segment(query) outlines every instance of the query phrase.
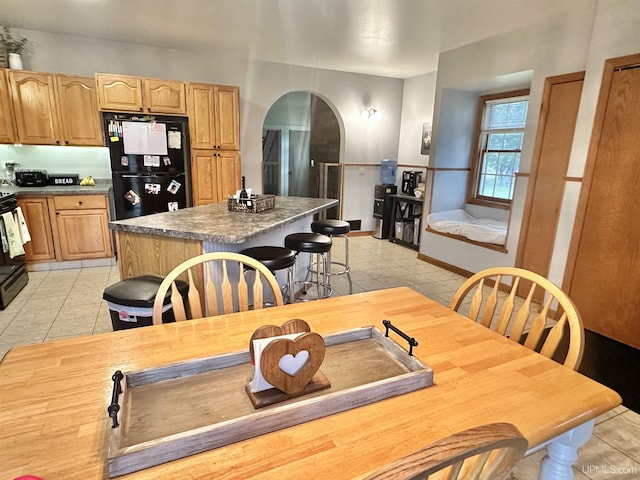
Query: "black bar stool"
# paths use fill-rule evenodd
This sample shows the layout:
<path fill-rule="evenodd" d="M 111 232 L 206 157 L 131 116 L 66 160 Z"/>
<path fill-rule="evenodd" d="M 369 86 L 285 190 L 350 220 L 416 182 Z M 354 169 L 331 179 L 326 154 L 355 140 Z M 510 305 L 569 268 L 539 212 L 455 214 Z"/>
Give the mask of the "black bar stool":
<path fill-rule="evenodd" d="M 255 259 L 264 264 L 275 276 L 277 270 L 287 269 L 287 284 L 281 287 L 286 302 L 287 295 L 290 299 L 290 303 L 293 303 L 294 287 L 293 267 L 296 261 L 296 252 L 289 248 L 277 246 L 259 246 L 242 249 L 239 253 Z"/>
<path fill-rule="evenodd" d="M 298 283 L 303 283 L 303 292 L 306 297 L 308 288 L 315 283 L 317 291 L 317 298 L 327 298 L 330 294 L 330 290 L 328 286 L 327 264 L 327 252 L 331 250 L 332 241 L 331 237 L 321 234 L 304 232 L 300 233 L 290 234 L 285 237 L 285 247 L 295 250 L 298 254 L 301 252 L 310 254 L 312 258 L 310 264 L 307 268 L 307 276 L 304 281 L 294 281 L 294 285 Z M 313 270 L 312 265 L 322 262 L 322 283 L 320 280 L 320 273 L 318 269 Z M 292 303 L 295 295 L 294 289 L 292 289 L 290 298 Z M 316 282 L 313 281 L 313 274 L 316 273 Z M 301 301 L 307 301 L 312 298 L 302 298 Z M 316 260 L 314 263 L 313 256 L 316 253 Z M 320 286 L 322 286 L 322 297 L 320 294 Z M 296 265 L 299 261 L 300 260 L 296 260 Z M 294 271 L 297 267 L 298 266 L 294 266 Z"/>
<path fill-rule="evenodd" d="M 331 294 L 330 276 L 337 275 L 347 275 L 349 286 L 349 295 L 352 295 L 352 281 L 350 275 L 349 252 L 348 234 L 350 231 L 350 224 L 345 221 L 330 219 L 325 220 L 319 220 L 312 222 L 311 227 L 313 232 L 326 235 L 330 237 L 340 237 L 344 238 L 344 245 L 345 253 L 344 262 L 332 261 L 331 256 L 331 251 L 329 251 L 327 257 L 329 282 L 328 286 Z M 336 264 L 340 269 L 334 272 L 331 267 Z"/>

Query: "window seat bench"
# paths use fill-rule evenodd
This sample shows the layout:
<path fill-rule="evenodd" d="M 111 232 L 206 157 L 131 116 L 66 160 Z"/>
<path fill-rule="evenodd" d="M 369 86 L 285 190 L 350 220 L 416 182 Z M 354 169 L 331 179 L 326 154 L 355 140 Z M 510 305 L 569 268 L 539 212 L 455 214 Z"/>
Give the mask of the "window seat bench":
<path fill-rule="evenodd" d="M 450 210 L 432 213 L 427 216 L 427 224 L 430 230 L 443 233 L 460 236 L 479 243 L 484 243 L 503 246 L 505 244 L 508 225 L 508 221 L 503 221 L 486 218 L 475 218 L 463 209 Z"/>

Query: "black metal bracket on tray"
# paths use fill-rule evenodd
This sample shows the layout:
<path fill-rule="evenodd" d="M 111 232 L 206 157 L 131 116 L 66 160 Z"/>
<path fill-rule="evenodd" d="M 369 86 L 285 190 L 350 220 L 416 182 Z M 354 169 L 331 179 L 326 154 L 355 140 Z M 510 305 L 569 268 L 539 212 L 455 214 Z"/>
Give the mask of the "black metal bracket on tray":
<path fill-rule="evenodd" d="M 122 372 L 118 370 L 112 375 L 112 379 L 114 383 L 113 388 L 111 402 L 107 409 L 109 416 L 113 420 L 112 428 L 117 428 L 119 425 L 117 416 L 120 409 L 118 402 L 118 397 L 122 392 L 121 381 L 124 376 Z"/>
<path fill-rule="evenodd" d="M 390 320 L 383 320 L 383 324 L 386 328 L 385 337 L 389 337 L 389 328 L 395 332 L 408 342 L 409 346 L 408 354 L 413 357 L 412 348 L 418 346 L 418 342 L 412 337 L 410 337 L 392 324 Z"/>

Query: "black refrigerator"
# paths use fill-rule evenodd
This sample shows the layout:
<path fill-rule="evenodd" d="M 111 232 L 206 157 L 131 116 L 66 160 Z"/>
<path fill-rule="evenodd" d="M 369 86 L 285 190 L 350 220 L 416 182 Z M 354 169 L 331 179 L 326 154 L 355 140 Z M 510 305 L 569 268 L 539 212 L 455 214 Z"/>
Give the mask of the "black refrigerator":
<path fill-rule="evenodd" d="M 103 113 L 104 131 L 110 156 L 116 221 L 150 214 L 177 210 L 191 206 L 191 186 L 189 170 L 189 142 L 187 118 L 181 117 L 118 113 Z"/>

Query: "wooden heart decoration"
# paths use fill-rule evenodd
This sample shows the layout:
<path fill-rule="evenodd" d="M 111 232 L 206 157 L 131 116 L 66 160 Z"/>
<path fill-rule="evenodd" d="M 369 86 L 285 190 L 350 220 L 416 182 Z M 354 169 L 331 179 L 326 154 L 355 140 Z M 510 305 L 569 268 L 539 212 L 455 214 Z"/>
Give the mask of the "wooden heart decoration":
<path fill-rule="evenodd" d="M 284 339 L 277 339 L 268 344 L 264 349 L 260 361 L 260 370 L 265 380 L 276 388 L 289 395 L 294 396 L 301 393 L 319 369 L 324 359 L 325 353 L 325 345 L 323 337 L 313 332 L 308 332 L 301 335 L 294 340 Z"/>
<path fill-rule="evenodd" d="M 266 325 L 259 328 L 252 334 L 249 343 L 249 349 L 251 362 L 255 364 L 254 359 L 253 340 L 297 333 L 311 332 L 311 329 L 307 322 L 301 319 L 290 319 L 281 326 L 271 325 Z"/>

